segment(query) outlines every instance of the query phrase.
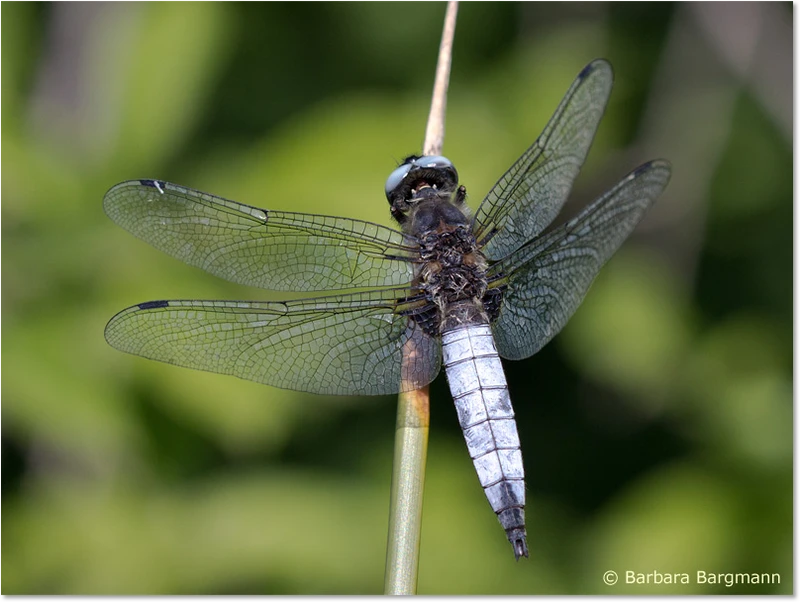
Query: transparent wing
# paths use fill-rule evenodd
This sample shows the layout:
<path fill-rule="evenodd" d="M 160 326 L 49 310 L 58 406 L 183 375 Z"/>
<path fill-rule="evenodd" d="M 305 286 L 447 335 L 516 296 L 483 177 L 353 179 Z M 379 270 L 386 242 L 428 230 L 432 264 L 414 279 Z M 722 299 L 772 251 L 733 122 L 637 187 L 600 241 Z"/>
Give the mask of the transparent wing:
<path fill-rule="evenodd" d="M 421 298 L 398 300 L 407 289 L 384 289 L 379 291 L 284 302 L 190 301 L 156 301 L 139 304 L 122 311 L 110 320 L 105 331 L 106 340 L 116 349 L 144 357 L 191 368 L 231 375 L 276 387 L 329 395 L 370 395 L 391 394 L 424 386 L 436 377 L 440 364 L 440 344 L 424 333 L 406 314 L 424 306 Z M 404 347 L 409 353 L 410 360 L 402 362 Z"/>
<path fill-rule="evenodd" d="M 492 326 L 500 355 L 509 359 L 523 359 L 537 352 L 560 331 L 578 307 L 600 269 L 628 236 L 668 183 L 671 171 L 669 163 L 658 159 L 639 167 L 573 219 L 520 249 L 505 260 L 493 265 L 490 270 L 491 286 L 507 285 L 499 316 Z"/>
<path fill-rule="evenodd" d="M 103 207 L 110 218 L 128 231 L 159 249 L 189 264 L 236 283 L 280 291 L 306 291 L 404 285 L 413 279 L 414 241 L 400 232 L 373 223 L 336 217 L 263 210 L 170 183 L 153 180 L 134 180 L 119 183 L 106 193 Z"/>
<path fill-rule="evenodd" d="M 479 243 L 486 241 L 483 252 L 490 260 L 499 260 L 520 247 L 542 231 L 558 214 L 585 159 L 608 100 L 613 82 L 613 74 L 610 64 L 603 60 L 595 60 L 582 70 L 570 88 L 539 138 L 498 181 L 479 206 L 474 218 L 473 231 Z"/>

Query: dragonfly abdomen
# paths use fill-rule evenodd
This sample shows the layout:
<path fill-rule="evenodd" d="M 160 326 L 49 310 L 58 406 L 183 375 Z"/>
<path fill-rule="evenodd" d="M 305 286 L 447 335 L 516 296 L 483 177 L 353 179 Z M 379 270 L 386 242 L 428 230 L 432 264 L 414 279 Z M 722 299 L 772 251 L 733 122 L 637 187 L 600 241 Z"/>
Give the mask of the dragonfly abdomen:
<path fill-rule="evenodd" d="M 489 325 L 485 323 L 459 326 L 442 332 L 444 367 L 470 455 L 486 496 L 507 534 L 517 558 L 528 555 L 524 517 L 525 494 L 524 475 L 519 439 L 505 376 Z"/>

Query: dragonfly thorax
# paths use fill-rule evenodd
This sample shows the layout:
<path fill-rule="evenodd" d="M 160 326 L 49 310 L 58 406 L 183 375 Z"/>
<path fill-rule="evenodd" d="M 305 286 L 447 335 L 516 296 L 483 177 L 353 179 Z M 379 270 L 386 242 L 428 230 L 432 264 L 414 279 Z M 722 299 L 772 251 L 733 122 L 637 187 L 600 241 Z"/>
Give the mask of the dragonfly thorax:
<path fill-rule="evenodd" d="M 448 201 L 440 200 L 421 201 L 411 212 L 410 226 L 420 243 L 420 264 L 416 280 L 432 301 L 436 311 L 436 316 L 428 315 L 421 325 L 431 336 L 439 336 L 448 321 L 448 316 L 457 314 L 461 316 L 458 321 L 464 321 L 485 323 L 488 318 L 483 308 L 483 300 L 487 290 L 486 262 L 469 227 L 468 219 L 460 209 Z M 464 311 L 456 311 L 456 306 L 463 306 Z"/>

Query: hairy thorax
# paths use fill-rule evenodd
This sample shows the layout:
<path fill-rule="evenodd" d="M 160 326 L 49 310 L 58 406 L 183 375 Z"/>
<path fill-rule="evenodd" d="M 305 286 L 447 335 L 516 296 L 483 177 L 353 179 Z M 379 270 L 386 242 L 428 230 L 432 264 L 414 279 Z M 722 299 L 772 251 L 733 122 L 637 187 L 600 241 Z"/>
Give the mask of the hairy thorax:
<path fill-rule="evenodd" d="M 421 266 L 417 275 L 417 283 L 432 299 L 437 309 L 437 316 L 428 316 L 422 325 L 428 333 L 437 335 L 461 325 L 487 323 L 489 319 L 482 303 L 487 291 L 486 262 L 470 230 L 468 219 L 459 208 L 448 202 L 437 199 L 421 204 L 414 213 L 411 223 L 414 235 L 419 239 Z"/>

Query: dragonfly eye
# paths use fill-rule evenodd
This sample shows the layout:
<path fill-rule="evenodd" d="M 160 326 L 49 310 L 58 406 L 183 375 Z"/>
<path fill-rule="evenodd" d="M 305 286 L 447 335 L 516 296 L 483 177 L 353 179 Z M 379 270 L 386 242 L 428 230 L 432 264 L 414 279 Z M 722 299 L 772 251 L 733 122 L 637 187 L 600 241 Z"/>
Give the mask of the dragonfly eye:
<path fill-rule="evenodd" d="M 412 168 L 414 164 L 407 163 L 400 166 L 393 171 L 388 178 L 385 185 L 385 192 L 387 199 L 391 200 L 392 193 L 401 185 L 404 179 Z"/>
<path fill-rule="evenodd" d="M 412 172 L 419 173 L 426 181 L 430 180 L 431 185 L 435 185 L 440 189 L 454 189 L 458 182 L 458 174 L 451 161 L 444 156 L 415 156 L 411 155 L 401 165 L 392 172 L 386 182 L 385 191 L 387 198 L 391 204 L 404 185 L 410 190 L 411 188 L 406 180 L 407 176 Z M 402 191 L 404 194 L 409 191 Z"/>
<path fill-rule="evenodd" d="M 445 157 L 441 156 L 422 156 L 414 159 L 411 163 L 413 166 L 421 168 L 448 169 L 456 170 L 451 161 Z"/>

